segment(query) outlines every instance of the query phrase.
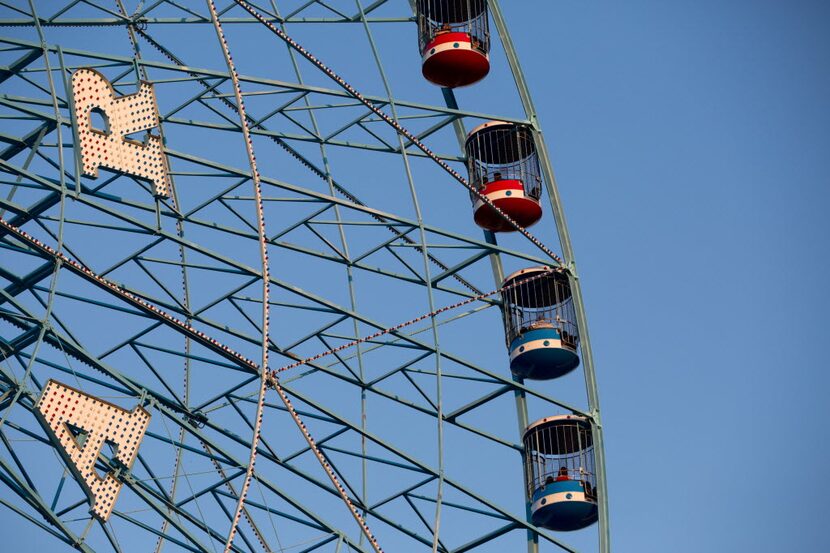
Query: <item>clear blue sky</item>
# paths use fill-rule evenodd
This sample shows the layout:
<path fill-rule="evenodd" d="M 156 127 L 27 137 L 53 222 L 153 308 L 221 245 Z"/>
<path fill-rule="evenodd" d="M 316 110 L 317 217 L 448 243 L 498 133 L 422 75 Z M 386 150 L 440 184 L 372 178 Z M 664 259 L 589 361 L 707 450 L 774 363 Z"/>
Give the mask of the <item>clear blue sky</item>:
<path fill-rule="evenodd" d="M 530 87 L 555 167 L 581 275 L 597 365 L 605 433 L 613 546 L 619 552 L 783 551 L 823 549 L 820 521 L 829 487 L 821 473 L 830 461 L 825 431 L 827 363 L 822 353 L 828 297 L 826 278 L 830 224 L 825 213 L 830 191 L 830 5 L 820 1 L 746 0 L 685 2 L 585 0 L 502 0 L 503 8 Z M 364 91 L 381 94 L 373 66 L 335 41 L 305 40 L 299 25 L 293 34 Z M 409 51 L 382 54 L 399 97 L 422 100 L 414 30 L 408 29 Z M 68 32 L 85 47 L 122 55 L 129 47 L 120 28 L 82 36 L 73 29 L 47 29 L 47 40 L 59 43 Z M 221 67 L 215 42 L 206 48 L 167 26 L 156 34 L 185 52 L 192 66 Z M 480 104 L 498 113 L 501 95 L 484 91 L 512 90 L 495 72 L 481 87 L 458 91 L 463 106 Z M 242 73 L 272 76 L 277 73 L 252 52 L 241 31 L 233 29 L 228 36 Z M 426 208 L 443 217 L 459 207 L 436 193 L 447 178 L 441 178 L 422 187 Z M 402 181 L 399 159 L 388 163 L 390 178 Z M 7 34 L 35 41 L 33 29 L 16 29 Z M 468 219 L 454 217 L 464 233 L 476 231 Z M 236 153 L 218 152 L 245 163 L 240 141 Z M 379 42 L 403 39 L 379 29 Z M 295 166 L 285 179 L 308 177 Z M 122 33 L 104 47 L 104 33 Z M 343 166 L 351 153 L 332 153 Z M 502 346 L 497 342 L 500 367 L 506 371 Z M 441 103 L 433 87 L 427 101 Z M 378 180 L 355 184 L 377 189 Z M 314 74 L 311 83 L 331 85 Z M 18 521 L 5 511 L 1 521 Z M 366 167 L 346 167 L 358 174 Z"/>
<path fill-rule="evenodd" d="M 818 551 L 827 546 L 821 522 L 829 489 L 823 474 L 828 464 L 826 331 L 830 174 L 830 5 L 820 1 L 733 0 L 689 2 L 533 1 L 509 8 L 510 20 L 557 169 L 584 286 L 599 374 L 607 450 L 613 538 L 618 552 L 777 551 Z"/>

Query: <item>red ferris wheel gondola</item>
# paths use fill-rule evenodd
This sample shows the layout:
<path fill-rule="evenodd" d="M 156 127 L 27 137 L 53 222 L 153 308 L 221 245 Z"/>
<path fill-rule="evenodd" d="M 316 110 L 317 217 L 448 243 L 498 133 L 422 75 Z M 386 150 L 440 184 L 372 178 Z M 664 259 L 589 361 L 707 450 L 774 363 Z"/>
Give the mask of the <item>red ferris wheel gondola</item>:
<path fill-rule="evenodd" d="M 422 57 L 422 73 L 427 80 L 440 86 L 452 88 L 470 85 L 484 78 L 489 73 L 489 37 L 487 0 L 419 0 L 416 5 L 416 12 L 419 30 L 419 44 Z"/>
<path fill-rule="evenodd" d="M 470 184 L 498 208 L 522 227 L 528 227 L 536 223 L 543 215 L 540 201 L 542 180 L 540 174 L 538 157 L 531 128 L 523 125 L 499 121 L 491 121 L 478 126 L 469 133 L 465 146 Z M 494 232 L 510 232 L 516 230 L 504 217 L 474 194 L 474 220 L 481 227 Z"/>

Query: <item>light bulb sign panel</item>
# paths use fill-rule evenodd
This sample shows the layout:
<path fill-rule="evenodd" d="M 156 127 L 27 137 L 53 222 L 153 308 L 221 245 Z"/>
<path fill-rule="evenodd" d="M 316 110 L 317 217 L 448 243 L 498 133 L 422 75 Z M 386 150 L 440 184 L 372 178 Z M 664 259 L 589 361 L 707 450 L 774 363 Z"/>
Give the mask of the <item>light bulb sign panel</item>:
<path fill-rule="evenodd" d="M 142 141 L 131 139 L 128 135 L 158 127 L 160 122 L 153 84 L 141 81 L 138 93 L 117 97 L 110 82 L 95 69 L 83 68 L 73 72 L 71 83 L 74 110 L 73 114 L 84 175 L 97 178 L 101 167 L 133 176 L 152 183 L 155 196 L 166 197 L 170 196 L 170 178 L 160 136 L 150 134 Z M 103 120 L 102 128 L 96 128 L 93 123 L 94 115 Z"/>
<path fill-rule="evenodd" d="M 63 459 L 90 499 L 91 514 L 105 522 L 110 516 L 122 485 L 114 473 L 122 467 L 129 470 L 137 455 L 139 446 L 152 416 L 139 405 L 129 411 L 111 403 L 99 399 L 54 380 L 48 380 L 36 405 L 35 413 L 55 444 Z"/>

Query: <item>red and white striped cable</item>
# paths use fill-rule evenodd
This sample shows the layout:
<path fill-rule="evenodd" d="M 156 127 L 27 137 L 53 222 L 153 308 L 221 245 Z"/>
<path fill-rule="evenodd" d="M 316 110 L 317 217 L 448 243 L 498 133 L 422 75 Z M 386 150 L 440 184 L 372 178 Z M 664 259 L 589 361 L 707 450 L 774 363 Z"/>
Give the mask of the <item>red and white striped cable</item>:
<path fill-rule="evenodd" d="M 231 78 L 254 187 L 257 216 L 258 237 L 262 267 L 262 281 L 263 285 L 262 300 L 262 359 L 260 367 L 260 384 L 254 425 L 254 431 L 250 447 L 249 461 L 225 546 L 225 553 L 230 551 L 244 509 L 244 505 L 252 480 L 261 433 L 264 409 L 270 340 L 269 328 L 270 276 L 268 261 L 267 242 L 260 176 L 257 166 L 238 76 L 213 0 L 206 0 L 212 19 Z"/>
<path fill-rule="evenodd" d="M 413 134 L 377 107 L 325 64 L 271 22 L 245 0 L 233 0 L 236 4 L 243 8 L 261 23 L 337 83 L 345 90 L 398 132 L 408 139 L 428 157 L 434 161 L 475 196 L 497 213 L 516 230 L 553 259 L 559 263 L 563 263 L 562 259 L 533 235 L 497 206 L 459 173 L 442 160 Z"/>
<path fill-rule="evenodd" d="M 276 378 L 277 374 L 315 361 L 327 356 L 386 335 L 443 313 L 483 299 L 548 276 L 553 270 L 551 269 L 523 279 L 515 280 L 509 284 L 498 289 L 471 297 L 456 303 L 448 305 L 391 327 L 380 330 L 374 333 L 341 345 L 302 360 L 297 361 L 278 369 L 269 369 L 269 378 Z"/>

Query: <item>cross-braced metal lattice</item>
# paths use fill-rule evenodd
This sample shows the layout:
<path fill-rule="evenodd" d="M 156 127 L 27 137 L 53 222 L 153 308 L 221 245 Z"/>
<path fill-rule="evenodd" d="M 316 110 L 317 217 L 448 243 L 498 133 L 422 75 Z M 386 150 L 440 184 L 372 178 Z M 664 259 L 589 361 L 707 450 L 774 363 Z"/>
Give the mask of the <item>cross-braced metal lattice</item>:
<path fill-rule="evenodd" d="M 19 537 L 38 530 L 82 551 L 221 551 L 503 551 L 610 550 L 601 425 L 589 336 L 565 222 L 544 140 L 498 1 L 489 0 L 494 32 L 491 76 L 478 85 L 456 92 L 423 82 L 412 5 L 402 0 L 292 0 L 251 3 L 157 0 L 40 2 L 0 1 L 0 505 L 0 521 L 28 520 Z M 553 383 L 516 380 L 509 371 L 497 290 L 507 272 L 533 265 L 563 267 L 571 277 L 582 368 Z M 540 529 L 529 523 L 520 434 L 531 420 L 557 413 L 579 414 L 593 423 L 599 524 L 571 535 Z M 463 145 L 466 131 L 490 119 L 519 123 L 533 129 L 550 209 L 534 228 L 500 236 L 475 228 L 464 178 Z M 102 448 L 94 464 L 98 476 L 112 475 L 122 486 L 108 519 L 90 515 L 90 499 L 38 417 L 38 401 L 49 379 L 128 411 L 138 407 L 151 415 L 134 463 L 125 466 L 117 451 Z M 107 121 L 90 119 L 91 130 L 82 130 L 73 114 L 72 77 L 80 69 L 97 71 L 121 98 L 151 82 L 158 108 L 158 127 L 127 136 L 138 144 L 161 144 L 168 170 L 167 190 L 145 177 L 101 167 L 96 178 L 83 165 L 80 134 L 107 131 Z"/>

